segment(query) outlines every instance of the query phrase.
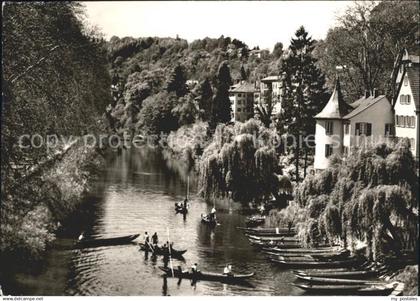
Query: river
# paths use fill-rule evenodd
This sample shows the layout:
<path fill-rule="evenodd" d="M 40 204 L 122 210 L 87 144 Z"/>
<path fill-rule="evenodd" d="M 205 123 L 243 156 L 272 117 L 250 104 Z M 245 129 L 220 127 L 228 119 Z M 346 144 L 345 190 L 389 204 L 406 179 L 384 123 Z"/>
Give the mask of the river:
<path fill-rule="evenodd" d="M 205 271 L 222 272 L 225 263 L 232 263 L 234 272 L 239 273 L 256 272 L 255 276 L 249 281 L 249 285 L 230 285 L 213 282 L 200 281 L 193 286 L 190 281 L 161 277 L 162 273 L 158 267 L 163 265 L 163 259 L 148 256 L 135 244 L 83 249 L 73 249 L 74 239 L 66 238 L 57 239 L 56 245 L 48 254 L 46 265 L 39 273 L 21 273 L 14 276 L 12 294 L 23 295 L 298 295 L 301 291 L 290 284 L 294 278 L 290 271 L 283 270 L 271 264 L 249 244 L 245 236 L 235 227 L 244 225 L 245 217 L 238 208 L 237 204 L 226 201 L 216 203 L 217 213 L 220 224 L 213 230 L 200 223 L 200 214 L 208 212 L 214 204 L 209 204 L 195 195 L 197 186 L 194 175 L 190 175 L 191 208 L 185 217 L 174 212 L 174 202 L 182 200 L 185 196 L 187 175 L 179 161 L 164 159 L 161 153 L 151 149 L 124 150 L 121 155 L 116 155 L 109 159 L 108 166 L 98 184 L 106 188 L 99 198 L 94 198 L 96 209 L 90 223 L 85 227 L 85 235 L 89 238 L 109 237 L 138 233 L 143 235 L 136 240 L 141 242 L 145 230 L 151 235 L 157 231 L 161 242 L 167 240 L 174 241 L 174 249 L 188 249 L 184 256 L 185 261 L 173 260 L 171 265 L 189 267 L 194 263 L 198 263 L 200 269 Z"/>

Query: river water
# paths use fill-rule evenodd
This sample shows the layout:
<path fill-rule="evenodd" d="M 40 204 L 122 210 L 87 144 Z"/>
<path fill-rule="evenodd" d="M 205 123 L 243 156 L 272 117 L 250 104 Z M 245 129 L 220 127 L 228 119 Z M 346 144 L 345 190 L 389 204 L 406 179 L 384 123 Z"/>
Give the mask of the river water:
<path fill-rule="evenodd" d="M 180 161 L 164 159 L 161 153 L 151 149 L 126 150 L 110 159 L 99 184 L 105 187 L 105 191 L 95 202 L 96 209 L 91 221 L 85 228 L 86 237 L 93 238 L 118 236 L 139 233 L 143 235 L 135 241 L 141 242 L 145 231 L 151 234 L 157 232 L 161 241 L 173 240 L 175 249 L 187 249 L 183 261 L 174 259 L 171 265 L 189 267 L 196 262 L 202 271 L 222 272 L 225 263 L 232 263 L 234 273 L 247 273 L 252 271 L 257 274 L 249 281 L 249 285 L 233 285 L 201 281 L 193 285 L 186 278 L 180 282 L 176 279 L 163 277 L 159 266 L 163 266 L 163 259 L 148 256 L 135 244 L 83 249 L 73 249 L 74 239 L 58 239 L 56 247 L 49 252 L 45 268 L 40 272 L 33 274 L 17 274 L 13 280 L 15 289 L 9 294 L 40 295 L 296 295 L 302 292 L 291 285 L 294 277 L 290 271 L 282 270 L 266 261 L 263 255 L 250 246 L 245 236 L 235 227 L 244 225 L 245 217 L 238 208 L 237 204 L 226 201 L 216 203 L 217 215 L 221 225 L 212 230 L 200 222 L 200 214 L 209 212 L 212 206 L 196 196 L 197 187 L 194 175 L 190 175 L 191 196 L 190 209 L 185 217 L 174 212 L 174 201 L 180 201 L 185 197 L 187 172 Z"/>

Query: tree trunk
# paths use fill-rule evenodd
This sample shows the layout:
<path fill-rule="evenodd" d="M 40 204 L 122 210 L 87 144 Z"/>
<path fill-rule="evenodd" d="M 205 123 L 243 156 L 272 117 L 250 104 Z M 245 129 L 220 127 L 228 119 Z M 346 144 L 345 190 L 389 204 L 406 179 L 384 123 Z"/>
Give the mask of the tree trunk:
<path fill-rule="evenodd" d="M 299 145 L 299 141 L 298 143 L 295 150 L 295 160 L 296 160 L 295 164 L 296 170 L 295 169 L 296 175 L 296 183 L 299 183 L 300 179 L 299 178 L 299 152 L 300 150 Z"/>
<path fill-rule="evenodd" d="M 305 146 L 305 151 L 304 166 L 304 178 L 306 178 L 307 173 L 307 169 L 308 155 L 308 151 L 306 147 Z"/>

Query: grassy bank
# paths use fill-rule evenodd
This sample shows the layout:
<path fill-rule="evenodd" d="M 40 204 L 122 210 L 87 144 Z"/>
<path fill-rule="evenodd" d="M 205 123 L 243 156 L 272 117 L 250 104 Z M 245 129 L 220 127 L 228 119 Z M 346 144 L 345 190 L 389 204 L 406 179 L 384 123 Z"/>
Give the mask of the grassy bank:
<path fill-rule="evenodd" d="M 6 191 L 2 191 L 1 218 L 2 233 L 0 243 L 1 258 L 3 263 L 25 263 L 29 261 L 40 261 L 44 252 L 55 238 L 58 230 L 65 229 L 70 223 L 69 219 L 82 205 L 87 196 L 95 189 L 94 181 L 105 162 L 104 158 L 93 148 L 86 146 L 81 141 L 76 143 L 64 153 L 55 157 L 37 170 L 37 172 L 20 181 L 18 187 L 7 187 Z"/>

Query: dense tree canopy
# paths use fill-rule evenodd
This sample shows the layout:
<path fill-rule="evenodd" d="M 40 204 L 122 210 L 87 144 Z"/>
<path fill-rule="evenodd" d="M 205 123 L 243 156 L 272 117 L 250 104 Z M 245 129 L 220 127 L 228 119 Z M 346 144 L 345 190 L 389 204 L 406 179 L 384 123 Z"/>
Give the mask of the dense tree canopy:
<path fill-rule="evenodd" d="M 333 88 L 333 82 L 337 71 L 336 66 L 344 67 L 340 73 L 343 80 L 343 92 L 349 101 L 357 100 L 366 90 L 371 92 L 374 87 L 392 98 L 392 82 L 391 75 L 395 59 L 403 47 L 417 51 L 419 32 L 419 5 L 417 1 L 400 1 L 362 2 L 355 2 L 339 19 L 338 26 L 330 29 L 326 39 L 317 45 L 316 53 L 320 67 L 327 76 L 329 87 Z"/>

